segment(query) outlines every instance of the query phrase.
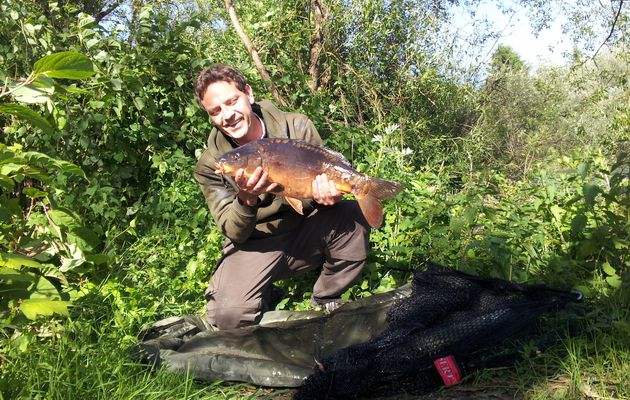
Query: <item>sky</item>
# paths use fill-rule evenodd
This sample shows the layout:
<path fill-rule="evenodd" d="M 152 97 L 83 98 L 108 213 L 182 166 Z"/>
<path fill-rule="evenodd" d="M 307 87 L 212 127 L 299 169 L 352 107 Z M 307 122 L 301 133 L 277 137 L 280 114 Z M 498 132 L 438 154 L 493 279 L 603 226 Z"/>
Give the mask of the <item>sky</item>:
<path fill-rule="evenodd" d="M 526 11 L 518 6 L 514 6 L 517 11 L 512 15 L 504 15 L 496 6 L 493 1 L 480 1 L 477 7 L 476 19 L 481 19 L 485 17 L 492 23 L 494 30 L 502 32 L 501 38 L 495 42 L 489 43 L 483 51 L 485 62 L 489 61 L 491 55 L 498 45 L 507 45 L 513 48 L 527 64 L 535 70 L 542 65 L 549 65 L 560 66 L 566 64 L 563 54 L 571 50 L 570 41 L 563 35 L 561 26 L 564 21 L 560 19 L 555 20 L 549 29 L 542 30 L 537 37 L 532 34 Z M 463 37 L 472 33 L 473 25 L 470 17 L 461 12 L 455 12 L 452 29 L 456 30 Z M 502 2 L 507 5 L 515 5 L 511 0 Z"/>

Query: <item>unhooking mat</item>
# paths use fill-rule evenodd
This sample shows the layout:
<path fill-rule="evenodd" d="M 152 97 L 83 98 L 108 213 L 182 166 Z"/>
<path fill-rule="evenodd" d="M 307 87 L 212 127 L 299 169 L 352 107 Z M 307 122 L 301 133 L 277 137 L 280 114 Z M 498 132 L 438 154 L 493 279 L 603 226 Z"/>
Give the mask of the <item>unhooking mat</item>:
<path fill-rule="evenodd" d="M 259 325 L 224 331 L 212 331 L 201 317 L 175 317 L 155 323 L 144 335 L 144 340 L 134 348 L 134 354 L 144 362 L 165 366 L 170 370 L 188 374 L 205 381 L 238 381 L 273 387 L 300 387 L 296 399 L 345 399 L 362 397 L 383 387 L 395 388 L 418 393 L 459 382 L 462 375 L 493 363 L 487 355 L 507 338 L 525 331 L 544 313 L 560 309 L 570 302 L 580 300 L 581 294 L 536 286 L 522 285 L 496 279 L 484 279 L 432 264 L 429 270 L 416 272 L 412 284 L 390 292 L 376 295 L 346 304 L 328 315 L 315 312 L 267 313 Z"/>
<path fill-rule="evenodd" d="M 387 312 L 396 301 L 411 295 L 411 285 L 405 285 L 399 289 L 346 303 L 328 315 L 315 311 L 294 311 L 266 312 L 258 325 L 214 332 L 203 317 L 172 317 L 157 322 L 141 335 L 144 340 L 132 349 L 134 356 L 145 363 L 160 365 L 165 364 L 168 370 L 189 374 L 200 380 L 209 381 L 219 380 L 245 382 L 272 387 L 299 387 L 312 372 L 316 360 L 326 356 L 337 350 L 359 343 L 364 343 L 382 332 L 387 327 Z"/>

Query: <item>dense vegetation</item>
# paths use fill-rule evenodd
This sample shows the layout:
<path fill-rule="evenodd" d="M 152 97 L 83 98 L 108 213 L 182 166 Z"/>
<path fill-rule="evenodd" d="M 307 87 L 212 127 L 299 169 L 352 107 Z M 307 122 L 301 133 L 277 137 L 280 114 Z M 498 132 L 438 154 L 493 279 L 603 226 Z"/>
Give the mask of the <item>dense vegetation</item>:
<path fill-rule="evenodd" d="M 402 285 L 427 259 L 480 275 L 580 289 L 587 295 L 586 308 L 576 319 L 581 333 L 518 365 L 517 371 L 490 372 L 467 381 L 482 388 L 501 388 L 527 398 L 630 398 L 630 255 L 630 91 L 627 38 L 614 27 L 627 26 L 629 16 L 620 1 L 606 46 L 594 53 L 576 51 L 570 66 L 529 69 L 512 49 L 499 46 L 480 82 L 459 69 L 456 56 L 446 44 L 450 1 L 239 1 L 235 10 L 269 77 L 265 78 L 243 44 L 221 2 L 162 1 L 146 7 L 143 2 L 85 1 L 79 6 L 62 2 L 5 0 L 0 6 L 0 122 L 3 128 L 0 145 L 0 398 L 217 398 L 269 396 L 268 390 L 219 384 L 208 386 L 133 364 L 125 353 L 144 324 L 172 315 L 202 313 L 204 289 L 220 253 L 222 237 L 212 222 L 191 172 L 212 125 L 194 102 L 191 87 L 198 70 L 212 62 L 225 62 L 243 69 L 259 98 L 267 97 L 310 116 L 329 146 L 343 152 L 359 170 L 404 183 L 406 191 L 386 205 L 385 226 L 372 233 L 370 259 L 362 281 L 344 295 L 354 299 Z M 278 307 L 306 309 L 312 278 L 281 283 L 289 295 Z M 587 21 L 575 19 L 577 39 L 584 40 Z M 543 20 L 548 9 L 535 14 Z"/>

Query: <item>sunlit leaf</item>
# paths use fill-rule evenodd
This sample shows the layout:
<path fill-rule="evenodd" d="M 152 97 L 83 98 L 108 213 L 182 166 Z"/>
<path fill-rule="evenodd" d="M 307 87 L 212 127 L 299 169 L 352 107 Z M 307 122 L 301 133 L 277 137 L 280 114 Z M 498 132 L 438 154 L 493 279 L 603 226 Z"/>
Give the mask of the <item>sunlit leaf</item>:
<path fill-rule="evenodd" d="M 20 103 L 35 104 L 42 104 L 47 102 L 51 99 L 49 96 L 53 89 L 43 88 L 37 87 L 33 85 L 25 85 L 13 91 L 12 94 L 15 100 Z"/>
<path fill-rule="evenodd" d="M 552 214 L 557 221 L 559 221 L 561 220 L 562 210 L 559 206 L 554 204 L 550 208 L 550 210 Z"/>
<path fill-rule="evenodd" d="M 138 110 L 143 110 L 145 106 L 144 100 L 143 99 L 139 97 L 135 97 L 133 100 L 133 101 L 135 105 Z"/>
<path fill-rule="evenodd" d="M 612 287 L 617 289 L 621 287 L 622 281 L 620 277 L 616 275 L 614 276 L 610 276 L 606 278 L 606 282 Z"/>
<path fill-rule="evenodd" d="M 86 254 L 85 257 L 86 260 L 93 263 L 97 265 L 102 265 L 106 264 L 110 261 L 110 257 L 106 254 L 102 253 L 99 253 L 95 254 Z"/>
<path fill-rule="evenodd" d="M 56 169 L 62 172 L 71 174 L 79 176 L 83 178 L 87 178 L 84 171 L 78 166 L 72 163 L 63 160 L 59 160 L 51 157 L 45 154 L 37 152 L 25 152 L 22 157 L 30 163 L 37 163 L 49 169 L 52 168 Z"/>
<path fill-rule="evenodd" d="M 118 91 L 120 91 L 122 88 L 122 82 L 120 79 L 112 78 L 110 81 L 112 85 L 113 90 Z"/>
<path fill-rule="evenodd" d="M 87 179 L 87 177 L 85 173 L 82 168 L 81 168 L 75 164 L 66 161 L 60 160 L 56 160 L 55 162 L 55 166 L 61 171 L 67 173 L 79 176 L 83 178 Z"/>
<path fill-rule="evenodd" d="M 63 209 L 57 208 L 58 209 L 50 210 L 49 214 L 52 220 L 55 224 L 59 226 L 70 227 L 77 226 L 78 224 L 74 216 L 70 212 Z"/>
<path fill-rule="evenodd" d="M 614 267 L 611 266 L 610 263 L 606 262 L 602 265 L 602 269 L 607 275 L 611 276 L 615 276 L 617 272 Z"/>
<path fill-rule="evenodd" d="M 38 75 L 54 78 L 71 79 L 83 79 L 91 76 L 95 73 L 92 61 L 87 57 L 79 53 L 67 51 L 53 54 L 44 57 L 35 63 L 34 68 L 34 72 Z"/>
<path fill-rule="evenodd" d="M 51 316 L 54 314 L 59 314 L 64 316 L 68 316 L 68 309 L 72 304 L 71 302 L 51 299 L 24 299 L 20 305 L 19 308 L 27 318 L 34 320 L 38 315 Z"/>
<path fill-rule="evenodd" d="M 31 198 L 40 198 L 45 197 L 49 194 L 44 191 L 42 191 L 36 188 L 30 187 L 22 189 L 24 190 L 21 191 L 26 195 Z"/>
<path fill-rule="evenodd" d="M 41 264 L 35 260 L 30 257 L 25 256 L 20 254 L 10 253 L 6 253 L 2 252 L 4 253 L 0 253 L 0 266 L 4 266 L 15 269 L 19 269 L 23 266 L 30 267 L 40 268 Z"/>
<path fill-rule="evenodd" d="M 64 272 L 64 273 L 73 270 L 78 267 L 84 264 L 87 261 L 83 258 L 74 258 L 70 259 L 66 259 L 62 264 L 59 269 L 59 271 Z"/>
<path fill-rule="evenodd" d="M 582 162 L 577 166 L 578 173 L 583 180 L 587 175 L 589 170 L 590 165 L 587 163 Z"/>
<path fill-rule="evenodd" d="M 93 231 L 88 228 L 84 227 L 78 227 L 73 229 L 68 235 L 68 241 L 75 244 L 80 248 L 84 250 L 91 250 L 100 244 L 99 238 Z"/>

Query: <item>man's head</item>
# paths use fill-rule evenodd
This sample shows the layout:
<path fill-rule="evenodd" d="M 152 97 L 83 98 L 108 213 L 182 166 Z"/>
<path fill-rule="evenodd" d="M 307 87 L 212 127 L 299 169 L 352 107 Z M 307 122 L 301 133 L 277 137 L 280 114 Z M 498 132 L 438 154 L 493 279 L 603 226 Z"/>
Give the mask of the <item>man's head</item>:
<path fill-rule="evenodd" d="M 254 102 L 253 92 L 241 72 L 229 66 L 222 64 L 215 64 L 202 71 L 196 79 L 194 87 L 195 97 L 201 108 L 207 112 L 217 128 L 227 135 L 242 143 L 250 140 L 255 136 L 252 130 L 252 124 L 258 124 L 251 106 Z"/>

